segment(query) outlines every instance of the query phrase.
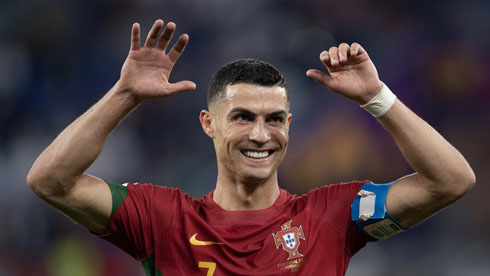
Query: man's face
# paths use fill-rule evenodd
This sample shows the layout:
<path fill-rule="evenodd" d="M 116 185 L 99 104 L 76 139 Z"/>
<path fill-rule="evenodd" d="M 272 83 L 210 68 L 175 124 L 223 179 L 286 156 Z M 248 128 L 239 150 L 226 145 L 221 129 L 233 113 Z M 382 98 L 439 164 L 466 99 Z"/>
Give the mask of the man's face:
<path fill-rule="evenodd" d="M 212 120 L 211 127 L 212 131 L 210 135 L 213 139 L 217 156 L 219 172 L 236 181 L 264 181 L 276 175 L 277 169 L 284 157 L 286 152 L 289 138 L 288 131 L 291 118 L 285 89 L 279 86 L 267 87 L 243 83 L 227 86 L 226 94 L 224 99 L 220 99 L 210 107 L 210 113 Z"/>

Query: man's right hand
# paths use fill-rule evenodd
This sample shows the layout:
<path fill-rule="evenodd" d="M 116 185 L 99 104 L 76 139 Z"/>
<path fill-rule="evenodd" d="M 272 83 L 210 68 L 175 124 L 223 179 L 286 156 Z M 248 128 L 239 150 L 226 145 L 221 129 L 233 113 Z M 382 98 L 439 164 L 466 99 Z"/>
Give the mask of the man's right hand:
<path fill-rule="evenodd" d="M 184 50 L 189 40 L 188 34 L 182 34 L 172 48 L 166 54 L 165 51 L 175 31 L 176 25 L 172 22 L 168 22 L 159 40 L 158 35 L 164 25 L 164 21 L 157 19 L 148 34 L 147 38 L 143 47 L 140 44 L 140 27 L 138 23 L 134 23 L 132 27 L 131 46 L 128 56 L 122 68 L 120 79 L 116 85 L 119 91 L 133 95 L 139 101 L 148 98 L 161 97 L 165 97 L 175 93 L 196 89 L 196 84 L 191 81 L 182 81 L 175 83 L 169 83 L 170 74 L 176 62 Z"/>
<path fill-rule="evenodd" d="M 27 177 L 27 183 L 34 193 L 71 218 L 93 232 L 104 233 L 109 224 L 112 207 L 111 191 L 107 185 L 102 179 L 83 173 L 89 168 L 99 155 L 111 131 L 145 98 L 162 97 L 187 90 L 192 90 L 197 87 L 193 82 L 185 81 L 174 83 L 169 83 L 169 76 L 175 63 L 182 53 L 188 41 L 188 36 L 184 33 L 166 55 L 165 50 L 175 30 L 175 23 L 169 23 L 158 41 L 158 35 L 163 26 L 163 20 L 157 20 L 150 31 L 144 46 L 140 46 L 140 29 L 138 24 L 133 25 L 132 32 L 131 49 L 122 69 L 120 79 L 114 87 L 100 100 L 70 125 L 42 152 L 33 165 Z"/>

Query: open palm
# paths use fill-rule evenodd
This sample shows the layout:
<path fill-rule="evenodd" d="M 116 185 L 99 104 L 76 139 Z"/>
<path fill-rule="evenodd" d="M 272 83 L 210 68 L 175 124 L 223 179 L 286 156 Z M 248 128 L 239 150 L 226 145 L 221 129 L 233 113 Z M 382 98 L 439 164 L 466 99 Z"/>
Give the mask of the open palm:
<path fill-rule="evenodd" d="M 140 44 L 140 27 L 138 23 L 133 24 L 132 28 L 131 43 L 130 51 L 121 71 L 121 76 L 118 84 L 121 89 L 130 93 L 140 99 L 169 96 L 174 93 L 196 89 L 196 84 L 190 81 L 182 81 L 175 83 L 170 83 L 169 78 L 173 67 L 187 45 L 189 38 L 187 34 L 181 35 L 173 47 L 166 54 L 165 52 L 175 30 L 176 26 L 173 22 L 168 23 L 158 40 L 158 35 L 164 24 L 163 20 L 156 20 L 149 33 L 143 48 Z"/>

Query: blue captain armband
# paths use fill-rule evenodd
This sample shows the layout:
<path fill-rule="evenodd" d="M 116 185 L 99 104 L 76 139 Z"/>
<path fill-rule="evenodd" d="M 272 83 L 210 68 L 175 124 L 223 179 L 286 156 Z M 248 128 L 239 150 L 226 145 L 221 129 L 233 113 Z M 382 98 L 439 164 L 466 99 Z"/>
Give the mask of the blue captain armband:
<path fill-rule="evenodd" d="M 364 184 L 354 200 L 351 207 L 351 219 L 356 222 L 361 229 L 375 239 L 385 239 L 407 230 L 400 223 L 390 216 L 387 210 L 385 202 L 387 193 L 393 182 L 386 184 L 376 184 L 369 182 Z"/>

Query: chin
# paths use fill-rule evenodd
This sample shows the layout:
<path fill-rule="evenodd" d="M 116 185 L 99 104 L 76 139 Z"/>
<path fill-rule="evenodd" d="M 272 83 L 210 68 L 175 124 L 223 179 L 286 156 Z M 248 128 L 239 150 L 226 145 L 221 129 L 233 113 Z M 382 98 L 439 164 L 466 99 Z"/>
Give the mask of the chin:
<path fill-rule="evenodd" d="M 246 172 L 242 174 L 242 178 L 247 182 L 257 183 L 262 182 L 264 182 L 271 178 L 274 175 L 269 171 L 255 171 L 253 172 Z"/>

